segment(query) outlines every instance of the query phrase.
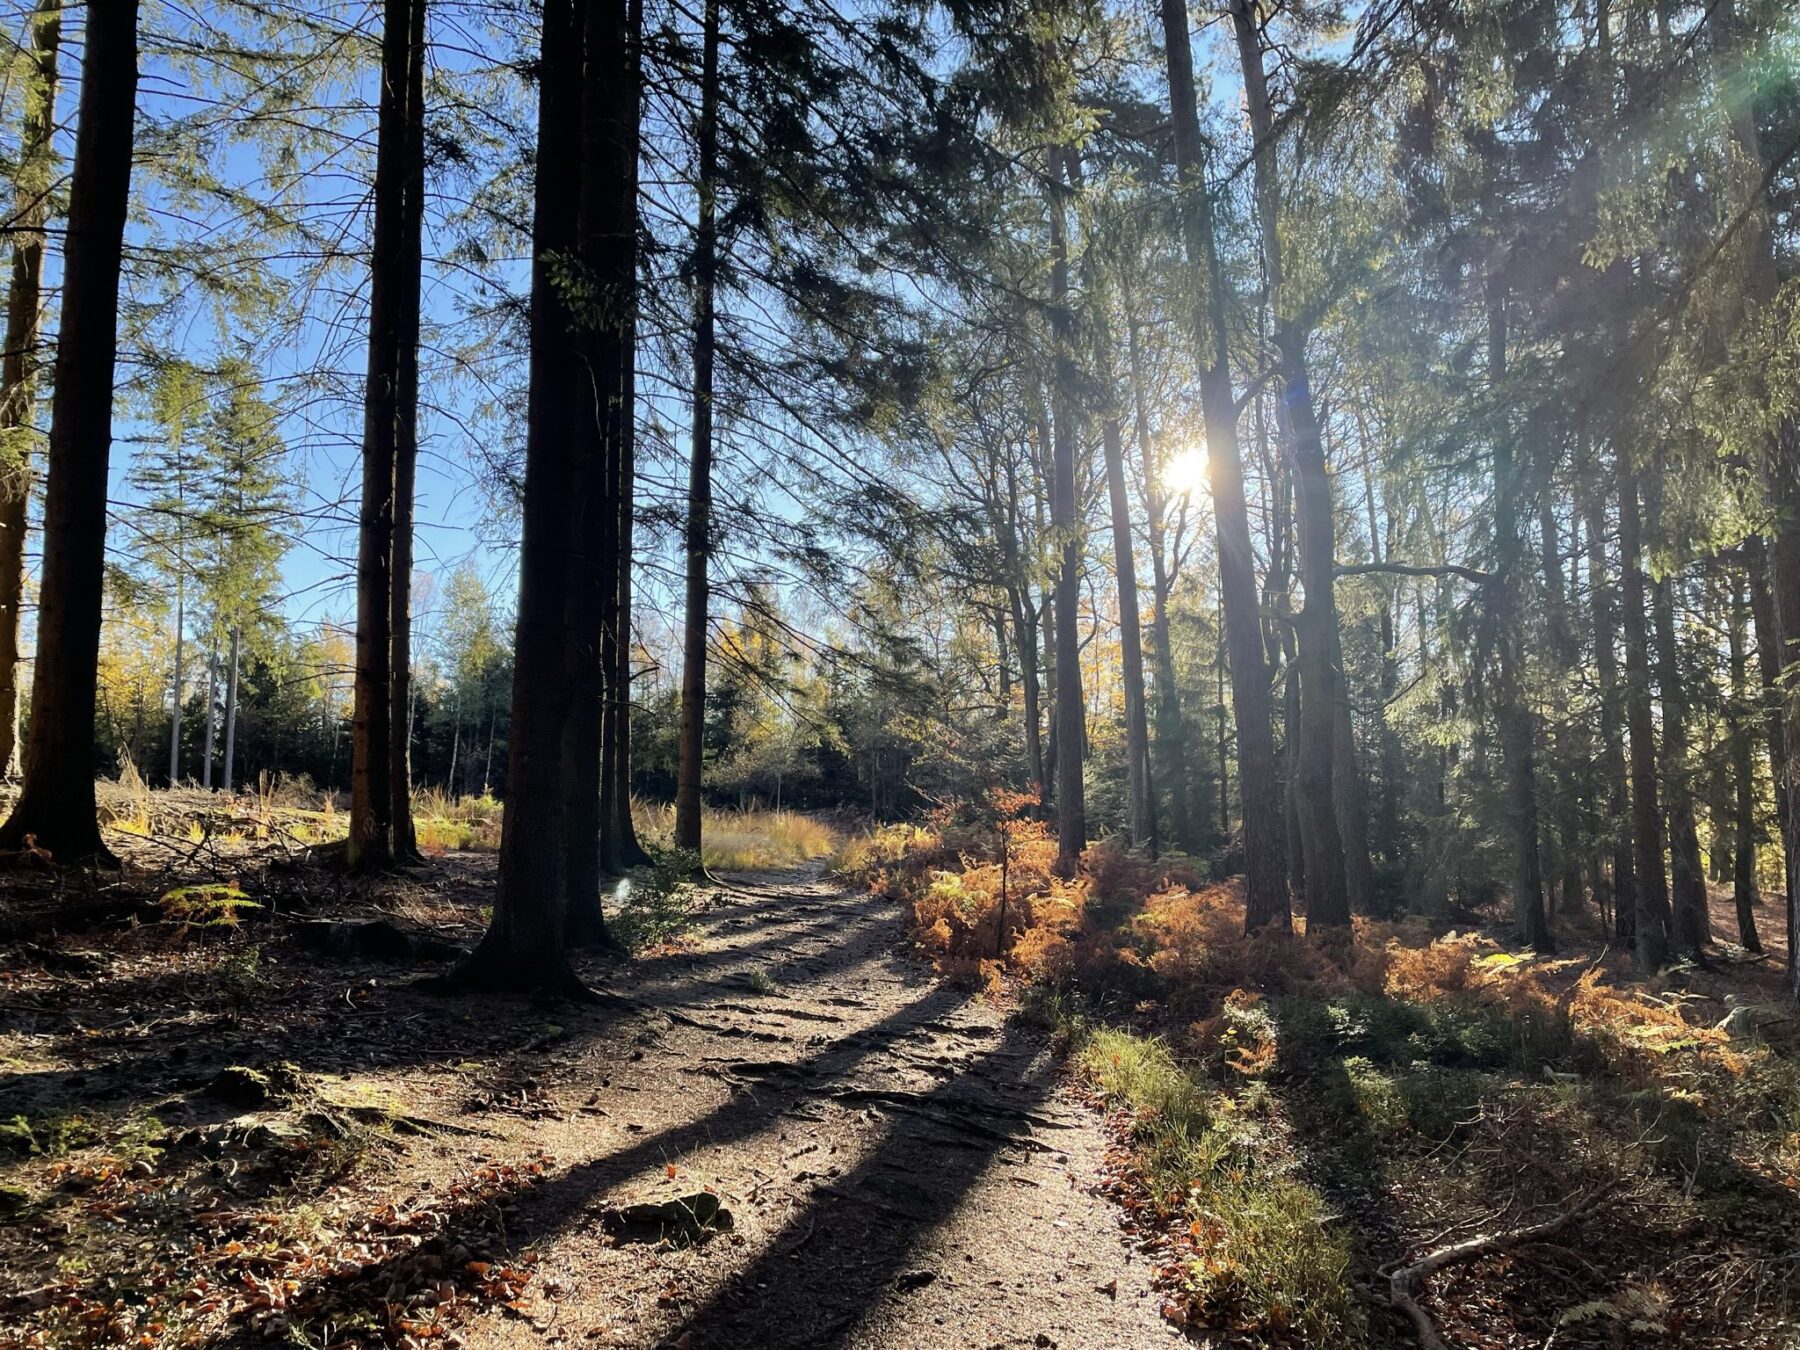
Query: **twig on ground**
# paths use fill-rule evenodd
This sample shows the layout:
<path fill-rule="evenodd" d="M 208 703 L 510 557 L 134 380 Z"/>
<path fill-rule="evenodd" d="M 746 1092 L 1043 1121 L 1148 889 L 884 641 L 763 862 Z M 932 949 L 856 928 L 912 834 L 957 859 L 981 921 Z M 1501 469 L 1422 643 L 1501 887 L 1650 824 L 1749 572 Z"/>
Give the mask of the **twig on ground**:
<path fill-rule="evenodd" d="M 1593 1211 L 1618 1183 L 1614 1181 L 1599 1186 L 1565 1211 L 1539 1223 L 1503 1232 L 1474 1237 L 1434 1249 L 1413 1264 L 1394 1271 L 1389 1275 L 1389 1301 L 1412 1320 L 1424 1350 L 1450 1350 L 1431 1317 L 1415 1299 L 1420 1281 L 1426 1276 L 1449 1265 L 1470 1260 L 1553 1235 Z"/>

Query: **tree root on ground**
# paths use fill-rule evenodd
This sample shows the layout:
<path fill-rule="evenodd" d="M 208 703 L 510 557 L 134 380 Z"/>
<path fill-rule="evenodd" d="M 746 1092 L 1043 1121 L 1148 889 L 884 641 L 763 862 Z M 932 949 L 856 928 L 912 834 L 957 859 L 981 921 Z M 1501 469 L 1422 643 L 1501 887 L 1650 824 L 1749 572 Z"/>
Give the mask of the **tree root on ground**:
<path fill-rule="evenodd" d="M 1593 1190 L 1567 1210 L 1543 1222 L 1499 1233 L 1479 1236 L 1433 1249 L 1417 1262 L 1394 1271 L 1389 1276 L 1389 1301 L 1412 1321 L 1424 1350 L 1451 1350 L 1438 1332 L 1432 1318 L 1415 1299 L 1420 1281 L 1426 1276 L 1449 1265 L 1478 1258 L 1550 1236 L 1591 1213 L 1616 1186 L 1617 1182 L 1608 1182 Z"/>

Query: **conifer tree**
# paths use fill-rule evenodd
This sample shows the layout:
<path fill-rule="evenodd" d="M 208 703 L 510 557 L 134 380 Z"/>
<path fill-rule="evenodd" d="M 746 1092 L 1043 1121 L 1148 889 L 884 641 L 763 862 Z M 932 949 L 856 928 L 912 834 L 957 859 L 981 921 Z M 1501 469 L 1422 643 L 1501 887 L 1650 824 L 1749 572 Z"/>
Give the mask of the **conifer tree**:
<path fill-rule="evenodd" d="M 106 511 L 121 261 L 131 176 L 137 79 L 137 0 L 91 0 L 87 13 L 78 126 L 64 258 L 61 316 L 54 376 L 45 506 L 45 541 L 38 640 L 22 794 L 0 833 L 0 849 L 19 850 L 31 842 L 62 863 L 113 860 L 99 836 L 93 772 L 97 669 L 102 612 Z"/>

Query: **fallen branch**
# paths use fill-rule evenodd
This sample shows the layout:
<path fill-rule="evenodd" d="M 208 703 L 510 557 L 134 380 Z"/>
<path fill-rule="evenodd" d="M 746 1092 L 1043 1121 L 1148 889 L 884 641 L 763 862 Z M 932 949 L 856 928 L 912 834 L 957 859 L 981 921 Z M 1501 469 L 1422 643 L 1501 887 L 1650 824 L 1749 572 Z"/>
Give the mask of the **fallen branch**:
<path fill-rule="evenodd" d="M 1540 1223 L 1500 1233 L 1480 1236 L 1434 1249 L 1413 1264 L 1392 1272 L 1389 1278 L 1389 1298 L 1392 1305 L 1406 1314 L 1413 1323 L 1424 1350 L 1450 1350 L 1430 1316 L 1414 1298 L 1420 1281 L 1426 1276 L 1449 1265 L 1477 1258 L 1550 1236 L 1589 1214 L 1616 1185 L 1616 1181 L 1603 1184 L 1562 1213 Z"/>

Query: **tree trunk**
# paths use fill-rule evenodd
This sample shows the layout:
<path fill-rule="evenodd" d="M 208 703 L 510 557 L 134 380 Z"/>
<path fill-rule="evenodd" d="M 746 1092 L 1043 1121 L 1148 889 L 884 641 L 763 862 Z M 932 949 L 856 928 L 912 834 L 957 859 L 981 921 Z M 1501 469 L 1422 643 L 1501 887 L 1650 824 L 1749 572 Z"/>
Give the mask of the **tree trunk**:
<path fill-rule="evenodd" d="M 1280 386 L 1276 404 L 1278 426 L 1292 459 L 1297 498 L 1297 518 L 1304 607 L 1296 616 L 1301 707 L 1294 786 L 1305 862 L 1307 929 L 1349 925 L 1351 900 L 1345 853 L 1351 846 L 1364 851 L 1360 877 L 1367 879 L 1366 838 L 1346 839 L 1341 831 L 1333 779 L 1338 747 L 1340 690 L 1334 586 L 1335 551 L 1332 491 L 1306 365 L 1307 332 L 1290 305 L 1285 279 L 1274 122 L 1269 103 L 1259 32 L 1249 0 L 1234 0 L 1231 9 L 1254 145 L 1252 158 L 1262 253 L 1272 315 Z"/>
<path fill-rule="evenodd" d="M 411 578 L 396 578 L 396 542 L 399 524 L 398 474 L 406 433 L 408 331 L 416 335 L 417 305 L 406 304 L 418 286 L 408 287 L 407 224 L 410 137 L 408 122 L 414 0 L 384 0 L 382 49 L 370 277 L 369 353 L 364 395 L 363 473 L 358 536 L 356 655 L 353 701 L 351 810 L 345 862 L 354 871 L 382 870 L 396 862 L 394 747 L 403 725 L 397 717 L 396 683 L 405 685 L 405 674 L 394 670 L 396 587 L 408 586 Z"/>
<path fill-rule="evenodd" d="M 51 183 L 62 0 L 40 0 L 30 22 L 31 44 L 22 79 L 23 116 L 15 175 L 11 280 L 7 306 L 4 354 L 0 358 L 0 568 L 0 775 L 10 781 L 19 778 L 20 635 L 25 589 L 24 549 L 34 474 L 32 448 L 41 311 L 41 278 Z"/>
<path fill-rule="evenodd" d="M 610 627 L 606 737 L 613 747 L 602 795 L 608 806 L 604 827 L 611 842 L 612 866 L 621 870 L 648 864 L 652 859 L 639 843 L 632 814 L 631 723 L 633 580 L 632 572 L 635 524 L 636 358 L 638 302 L 636 273 L 639 254 L 638 200 L 642 86 L 642 0 L 628 0 L 625 67 L 620 108 L 620 200 L 624 238 L 620 242 L 621 317 L 618 397 L 612 420 L 615 436 L 612 493 L 618 511 L 614 544 L 616 587 Z"/>
<path fill-rule="evenodd" d="M 1151 641 L 1155 669 L 1156 717 L 1156 752 L 1153 764 L 1160 764 L 1170 793 L 1172 835 L 1176 842 L 1192 852 L 1199 846 L 1190 814 L 1187 787 L 1189 750 L 1179 690 L 1175 676 L 1168 608 L 1171 588 L 1163 521 L 1166 508 L 1159 466 L 1151 441 L 1137 308 L 1129 286 L 1124 293 L 1127 314 L 1128 354 L 1133 400 L 1134 436 L 1144 478 L 1144 489 L 1152 579 Z"/>
<path fill-rule="evenodd" d="M 1051 258 L 1050 310 L 1055 359 L 1051 489 L 1052 532 L 1060 543 L 1060 564 L 1054 591 L 1055 627 L 1057 631 L 1055 721 L 1058 756 L 1056 772 L 1057 874 L 1073 877 L 1087 844 L 1084 787 L 1085 710 L 1078 635 L 1080 587 L 1081 531 L 1077 516 L 1075 461 L 1077 436 L 1072 314 L 1069 308 L 1069 255 L 1063 198 L 1069 178 L 1066 151 L 1054 147 L 1049 151 L 1048 206 Z"/>
<path fill-rule="evenodd" d="M 704 0 L 702 89 L 698 133 L 698 221 L 692 262 L 695 292 L 693 420 L 686 533 L 686 582 L 683 673 L 680 706 L 678 775 L 674 845 L 697 854 L 701 847 L 701 801 L 706 683 L 708 568 L 711 546 L 714 367 L 715 343 L 717 126 L 719 95 L 719 0 Z"/>
<path fill-rule="evenodd" d="M 1766 746 L 1772 776 L 1778 835 L 1785 849 L 1789 836 L 1789 793 L 1787 788 L 1783 696 L 1780 686 L 1781 661 L 1773 598 L 1768 576 L 1767 547 L 1762 537 L 1752 536 L 1744 542 L 1744 549 L 1752 628 L 1757 649 L 1760 698 Z M 1793 913 L 1792 892 L 1793 868 L 1784 865 L 1783 906 L 1784 917 Z M 1789 924 L 1788 961 L 1793 962 L 1792 930 Z"/>
<path fill-rule="evenodd" d="M 222 773 L 222 790 L 230 794 L 234 788 L 235 737 L 240 679 L 240 630 L 235 624 L 230 632 L 229 661 L 224 718 L 225 722 Z"/>
<path fill-rule="evenodd" d="M 178 573 L 177 584 L 177 607 L 175 619 L 175 646 L 173 666 L 173 691 L 169 762 L 169 782 L 171 787 L 178 785 L 180 778 L 180 746 L 183 708 L 182 704 L 184 677 L 183 669 L 185 626 L 184 595 L 184 580 Z"/>
<path fill-rule="evenodd" d="M 1128 837 L 1131 843 L 1145 848 L 1153 859 L 1158 853 L 1157 827 L 1152 782 L 1142 644 L 1135 561 L 1123 464 L 1122 429 L 1116 415 L 1108 416 L 1103 424 L 1103 450 L 1108 486 L 1120 612 L 1121 654 L 1126 724 L 1129 813 Z"/>
<path fill-rule="evenodd" d="M 1634 870 L 1637 904 L 1633 922 L 1638 965 L 1647 975 L 1668 963 L 1670 916 L 1650 684 L 1636 476 L 1623 462 L 1620 466 L 1620 527 L 1625 686 L 1632 804 Z"/>
<path fill-rule="evenodd" d="M 564 625 L 571 542 L 572 451 L 566 434 L 577 418 L 577 373 L 568 338 L 573 321 L 557 281 L 575 244 L 579 199 L 582 51 L 586 6 L 566 0 L 548 0 L 544 7 L 532 250 L 530 350 L 519 596 L 499 876 L 492 922 L 478 948 L 452 979 L 463 986 L 568 993 L 582 988 L 569 963 L 564 939 L 565 897 L 562 869 L 566 839 L 561 749 L 569 694 L 565 672 Z"/>
<path fill-rule="evenodd" d="M 1728 631 L 1731 694 L 1727 721 L 1733 794 L 1733 891 L 1740 946 L 1759 955 L 1763 950 L 1755 919 L 1754 908 L 1760 899 L 1757 878 L 1754 757 L 1751 727 L 1752 712 L 1761 703 L 1760 690 L 1753 690 L 1749 682 L 1746 642 L 1750 608 L 1748 578 L 1733 571 L 1731 578 L 1731 602 Z"/>
<path fill-rule="evenodd" d="M 1268 672 L 1263 657 L 1260 618 L 1227 345 L 1225 276 L 1213 229 L 1212 203 L 1203 172 L 1187 0 L 1163 0 L 1162 8 L 1184 241 L 1189 266 L 1202 271 L 1204 300 L 1196 302 L 1191 318 L 1193 337 L 1202 356 L 1201 390 L 1217 538 L 1220 579 L 1237 727 L 1241 810 L 1244 827 L 1246 924 L 1249 930 L 1290 926 L 1290 909 L 1283 869 L 1279 798 L 1270 718 Z"/>
<path fill-rule="evenodd" d="M 1682 951 L 1698 962 L 1702 960 L 1708 931 L 1706 882 L 1696 828 L 1686 694 L 1680 672 L 1671 575 L 1665 575 L 1652 585 L 1656 678 L 1661 697 L 1661 748 L 1662 785 L 1671 861 L 1673 934 Z"/>
<path fill-rule="evenodd" d="M 1040 694 L 1038 641 L 1034 610 L 1016 586 L 1008 586 L 1016 637 L 1015 642 L 1020 660 L 1020 679 L 1023 698 L 1028 772 L 1041 802 L 1045 794 L 1045 773 Z"/>
<path fill-rule="evenodd" d="M 137 0 L 92 0 L 88 8 L 78 128 L 62 271 L 61 322 L 55 363 L 44 519 L 45 534 L 30 729 L 25 751 L 23 792 L 0 834 L 0 849 L 19 850 L 29 838 L 60 862 L 116 862 L 101 840 L 95 801 L 95 722 L 120 271 L 131 175 L 137 70 Z"/>
<path fill-rule="evenodd" d="M 1490 590 L 1496 613 L 1498 665 L 1496 712 L 1505 764 L 1506 791 L 1513 843 L 1513 895 L 1520 940 L 1537 951 L 1550 951 L 1553 946 L 1544 905 L 1538 832 L 1537 788 L 1532 717 L 1524 702 L 1519 649 L 1521 638 L 1516 593 L 1522 582 L 1519 565 L 1522 547 L 1517 517 L 1517 484 L 1511 427 L 1502 426 L 1496 431 L 1493 452 L 1497 584 Z M 1497 275 L 1489 279 L 1489 376 L 1497 397 L 1506 375 L 1507 333 L 1506 283 Z"/>
<path fill-rule="evenodd" d="M 204 731 L 203 754 L 202 787 L 210 791 L 213 786 L 213 775 L 217 698 L 217 674 L 218 666 L 217 635 L 215 630 L 209 637 L 207 692 L 205 704 L 206 725 Z"/>
<path fill-rule="evenodd" d="M 1605 554 L 1607 528 L 1604 490 L 1597 470 L 1588 481 L 1588 563 L 1600 703 L 1601 771 L 1606 826 L 1603 833 L 1612 847 L 1611 895 L 1614 913 L 1614 934 L 1621 942 L 1634 942 L 1637 895 L 1631 824 L 1627 814 L 1628 796 L 1625 754 L 1618 727 L 1625 708 L 1621 701 L 1614 612 L 1614 596 L 1607 576 Z M 1597 891 L 1596 902 L 1603 900 Z"/>
<path fill-rule="evenodd" d="M 1548 646 L 1559 682 L 1577 663 L 1579 654 L 1574 644 L 1564 584 L 1561 547 L 1555 513 L 1554 450 L 1546 443 L 1543 426 L 1537 425 L 1533 438 L 1541 468 L 1538 516 L 1541 563 L 1545 588 Z M 1556 726 L 1551 741 L 1555 783 L 1554 800 L 1556 883 L 1556 910 L 1569 915 L 1579 910 L 1582 902 L 1580 797 L 1576 789 L 1576 767 L 1579 761 L 1572 725 L 1565 719 Z M 1574 539 L 1571 557 L 1579 551 L 1579 539 Z"/>
<path fill-rule="evenodd" d="M 1790 674 L 1796 643 L 1800 643 L 1800 425 L 1789 415 L 1763 452 L 1764 493 L 1771 516 L 1768 567 L 1771 621 L 1765 668 L 1773 662 L 1782 706 L 1770 734 L 1779 726 L 1782 737 L 1775 784 L 1783 834 L 1789 993 L 1800 1000 L 1800 962 L 1796 962 L 1796 929 L 1800 927 L 1800 887 L 1795 886 L 1800 860 L 1800 821 L 1796 821 L 1795 786 L 1800 780 L 1800 689 Z M 1742 247 L 1749 269 L 1746 285 L 1748 317 L 1755 318 L 1776 304 L 1780 285 L 1768 195 L 1775 168 L 1762 145 L 1751 98 L 1753 83 L 1739 80 L 1720 82 L 1733 95 L 1726 100 L 1732 135 L 1747 162 L 1761 171 L 1745 216 Z M 1729 66 L 1742 43 L 1733 0 L 1720 0 L 1713 22 L 1720 61 Z"/>
<path fill-rule="evenodd" d="M 566 619 L 571 700 L 563 753 L 568 817 L 567 928 L 570 945 L 611 945 L 600 902 L 601 873 L 620 868 L 614 832 L 617 743 L 613 701 L 619 660 L 621 480 L 624 429 L 631 415 L 626 403 L 629 317 L 636 262 L 636 217 L 629 158 L 635 139 L 629 105 L 630 20 L 624 0 L 590 0 L 587 8 L 579 249 L 589 294 L 577 316 L 581 382 L 572 539 L 575 551 Z"/>
<path fill-rule="evenodd" d="M 394 266 L 395 295 L 393 314 L 397 389 L 395 402 L 392 561 L 389 571 L 389 710 L 388 779 L 391 846 L 396 860 L 421 860 L 413 827 L 411 752 L 414 706 L 411 659 L 415 489 L 418 442 L 419 363 L 424 197 L 424 88 L 426 0 L 405 0 L 403 104 L 400 111 L 402 197 Z"/>

